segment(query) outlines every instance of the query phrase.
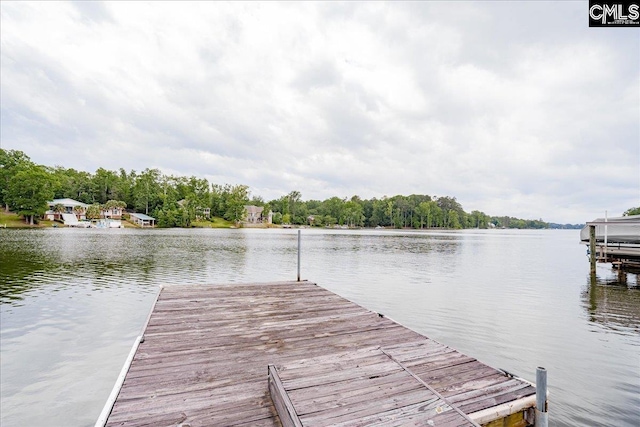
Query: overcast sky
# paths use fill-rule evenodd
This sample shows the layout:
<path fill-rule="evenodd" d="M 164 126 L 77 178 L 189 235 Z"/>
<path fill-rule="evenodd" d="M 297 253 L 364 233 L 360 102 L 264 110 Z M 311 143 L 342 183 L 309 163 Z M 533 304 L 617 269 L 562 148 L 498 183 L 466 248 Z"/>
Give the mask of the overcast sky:
<path fill-rule="evenodd" d="M 252 194 L 271 200 L 298 189 L 304 200 L 358 195 L 364 198 L 416 194 L 456 197 L 465 210 L 558 222 L 579 223 L 640 205 L 640 31 L 636 28 L 588 28 L 588 2 L 324 2 L 284 3 L 158 2 L 2 2 L 1 8 L 1 148 L 22 150 L 36 163 L 95 172 L 96 168 L 136 170 L 159 168 L 163 173 L 207 178 L 211 183 L 248 184 Z"/>

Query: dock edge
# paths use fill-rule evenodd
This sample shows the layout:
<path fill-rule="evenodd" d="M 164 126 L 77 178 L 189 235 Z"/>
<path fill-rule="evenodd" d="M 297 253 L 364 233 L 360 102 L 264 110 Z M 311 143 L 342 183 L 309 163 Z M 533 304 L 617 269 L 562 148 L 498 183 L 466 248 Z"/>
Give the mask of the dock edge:
<path fill-rule="evenodd" d="M 153 303 L 150 309 L 140 335 L 136 339 L 127 357 L 115 384 L 94 426 L 95 427 L 104 427 L 107 422 L 131 365 L 139 346 L 144 340 L 144 332 L 146 329 L 156 305 L 163 287 L 164 286 L 160 286 L 157 292 Z"/>

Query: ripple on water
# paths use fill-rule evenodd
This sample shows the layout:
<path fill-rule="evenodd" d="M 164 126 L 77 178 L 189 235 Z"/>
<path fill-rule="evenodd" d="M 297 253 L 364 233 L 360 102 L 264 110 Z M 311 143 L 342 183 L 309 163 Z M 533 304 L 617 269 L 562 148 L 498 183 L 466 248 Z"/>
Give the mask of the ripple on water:
<path fill-rule="evenodd" d="M 630 274 L 624 283 L 599 267 L 598 280 L 591 284 L 583 247 L 577 243 L 577 233 L 542 231 L 517 232 L 508 230 L 441 232 L 303 230 L 301 275 L 343 296 L 488 363 L 534 380 L 536 365 L 548 369 L 553 425 L 633 425 L 632 420 L 639 418 L 640 375 L 638 368 L 640 299 L 636 276 Z M 76 424 L 91 425 L 99 414 L 133 341 L 141 328 L 159 284 L 231 283 L 288 280 L 296 278 L 296 230 L 57 230 L 4 232 L 0 245 L 0 292 L 2 388 L 2 425 Z"/>

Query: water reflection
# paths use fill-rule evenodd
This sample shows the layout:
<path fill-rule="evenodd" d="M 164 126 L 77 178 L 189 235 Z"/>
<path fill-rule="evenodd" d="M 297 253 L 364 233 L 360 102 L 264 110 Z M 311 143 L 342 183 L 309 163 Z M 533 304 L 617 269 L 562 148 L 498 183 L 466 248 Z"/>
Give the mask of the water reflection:
<path fill-rule="evenodd" d="M 47 266 L 47 260 L 40 260 L 37 262 L 33 260 L 29 260 L 25 257 L 23 252 L 13 250 L 9 251 L 4 251 L 0 256 L 0 277 L 2 277 L 0 284 L 0 303 L 14 303 L 22 299 L 22 294 L 33 287 L 33 282 L 32 278 L 38 276 L 39 272 L 48 270 L 54 267 L 50 262 Z"/>
<path fill-rule="evenodd" d="M 587 279 L 588 283 L 582 293 L 583 304 L 589 314 L 589 320 L 611 331 L 623 334 L 630 334 L 637 335 L 640 331 L 640 285 L 638 281 L 638 274 L 621 271 L 612 271 L 601 278 L 596 274 L 590 274 Z"/>
<path fill-rule="evenodd" d="M 38 292 L 45 288 L 47 292 L 55 292 L 67 287 L 85 284 L 97 289 L 123 284 L 131 279 L 130 272 L 135 272 L 138 277 L 150 274 L 156 262 L 153 252 L 143 250 L 145 244 L 144 239 L 133 239 L 129 236 L 112 233 L 108 236 L 98 232 L 94 233 L 76 232 L 80 230 L 61 230 L 54 233 L 38 231 L 29 232 L 22 230 L 4 233 L 0 253 L 0 275 L 3 279 L 0 288 L 0 303 L 17 305 L 27 292 Z"/>
<path fill-rule="evenodd" d="M 221 233 L 213 229 L 195 233 L 191 230 L 156 230 L 149 232 L 134 230 L 57 229 L 51 230 L 4 230 L 0 245 L 0 304 L 19 305 L 26 294 L 45 294 L 66 288 L 86 285 L 95 290 L 122 287 L 133 287 L 144 291 L 162 284 L 232 282 L 241 280 L 252 269 L 247 266 L 249 254 L 270 250 L 247 241 L 246 234 L 241 231 Z"/>
<path fill-rule="evenodd" d="M 313 233 L 310 237 L 305 235 L 305 240 L 311 238 L 318 240 L 320 248 L 334 252 L 345 252 L 351 255 L 361 252 L 368 255 L 399 253 L 405 254 L 424 254 L 434 251 L 442 253 L 454 253 L 462 243 L 459 235 L 437 235 L 414 231 L 400 232 L 387 232 L 383 234 L 366 230 L 346 232 L 337 231 L 332 233 L 324 231 L 320 234 Z"/>

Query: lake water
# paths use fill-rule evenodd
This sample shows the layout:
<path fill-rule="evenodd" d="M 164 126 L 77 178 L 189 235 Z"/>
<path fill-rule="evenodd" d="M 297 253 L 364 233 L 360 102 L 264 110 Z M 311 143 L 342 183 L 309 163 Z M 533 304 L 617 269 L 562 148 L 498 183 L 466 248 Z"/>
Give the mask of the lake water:
<path fill-rule="evenodd" d="M 579 244 L 579 231 L 539 230 L 468 230 L 456 232 L 432 232 L 377 230 L 324 230 L 306 229 L 302 231 L 302 277 L 486 363 L 534 381 L 536 366 L 547 368 L 550 393 L 550 426 L 640 426 L 640 288 L 636 274 L 619 275 L 606 264 L 599 265 L 595 281 L 590 277 L 585 245 Z M 53 229 L 0 231 L 0 379 L 0 425 L 5 426 L 91 426 L 100 413 L 134 341 L 143 326 L 160 284 L 267 282 L 296 279 L 297 230 L 217 230 Z"/>

